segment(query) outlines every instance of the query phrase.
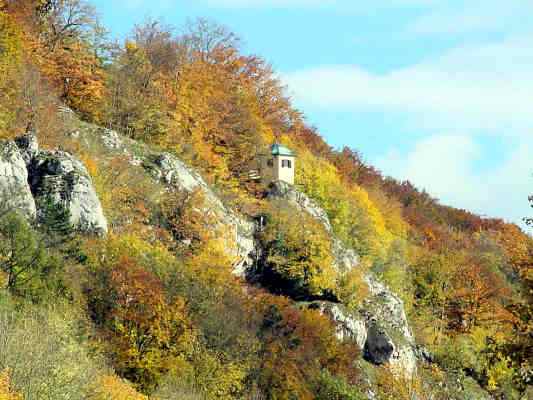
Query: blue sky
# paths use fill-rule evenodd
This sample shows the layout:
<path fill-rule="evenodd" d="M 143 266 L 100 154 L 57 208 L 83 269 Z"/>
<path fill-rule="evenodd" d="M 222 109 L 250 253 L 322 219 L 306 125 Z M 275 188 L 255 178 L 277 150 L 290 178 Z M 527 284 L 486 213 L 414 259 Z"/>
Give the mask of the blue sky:
<path fill-rule="evenodd" d="M 165 22 L 179 27 L 188 19 L 207 17 L 227 26 L 243 39 L 245 52 L 257 54 L 271 62 L 287 85 L 295 103 L 334 147 L 348 145 L 361 151 L 367 160 L 388 175 L 410 180 L 447 204 L 519 223 L 523 216 L 532 214 L 527 203 L 527 194 L 533 194 L 533 2 L 522 0 L 376 0 L 365 2 L 344 0 L 92 0 L 113 36 L 122 37 L 147 16 L 162 17 Z"/>

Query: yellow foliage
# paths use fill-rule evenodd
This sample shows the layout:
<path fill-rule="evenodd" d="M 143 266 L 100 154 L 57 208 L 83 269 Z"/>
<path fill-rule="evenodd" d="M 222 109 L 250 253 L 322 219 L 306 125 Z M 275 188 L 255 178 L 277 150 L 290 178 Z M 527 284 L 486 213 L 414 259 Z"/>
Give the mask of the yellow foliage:
<path fill-rule="evenodd" d="M 336 294 L 341 302 L 350 308 L 354 308 L 361 304 L 362 299 L 367 298 L 369 291 L 368 286 L 364 280 L 364 276 L 366 269 L 361 266 L 353 269 L 339 278 L 338 286 L 336 290 Z"/>
<path fill-rule="evenodd" d="M 197 355 L 195 360 L 196 370 L 195 382 L 207 400 L 214 400 L 218 399 L 229 400 L 236 398 L 237 395 L 241 393 L 244 388 L 244 381 L 246 377 L 246 370 L 243 366 L 232 363 L 223 363 L 220 358 L 209 352 L 205 351 Z"/>
<path fill-rule="evenodd" d="M 116 231 L 122 230 L 142 232 L 143 225 L 149 225 L 150 206 L 159 194 L 153 182 L 143 172 L 131 167 L 126 157 L 116 157 L 110 160 L 99 159 L 97 164 L 90 155 L 81 155 L 90 174 L 105 214 L 109 221 L 112 229 Z"/>
<path fill-rule="evenodd" d="M 105 375 L 100 378 L 95 386 L 93 395 L 91 396 L 89 400 L 148 400 L 148 397 L 136 391 L 130 384 L 113 375 Z"/>
<path fill-rule="evenodd" d="M 15 114 L 11 108 L 14 102 L 16 94 L 16 87 L 15 82 L 17 70 L 20 65 L 22 53 L 21 33 L 19 29 L 7 13 L 3 12 L 0 6 L 0 138 L 8 137 L 8 130 L 14 121 Z"/>
<path fill-rule="evenodd" d="M 275 203 L 272 210 L 272 214 L 262 238 L 266 245 L 267 251 L 267 263 L 281 278 L 314 295 L 321 295 L 327 290 L 334 291 L 336 283 L 336 272 L 333 267 L 334 260 L 330 238 L 321 223 L 304 213 L 287 207 L 284 203 Z"/>
<path fill-rule="evenodd" d="M 335 167 L 327 161 L 316 157 L 306 150 L 302 150 L 299 155 L 296 183 L 310 196 L 317 201 L 325 209 L 329 216 L 335 232 L 345 244 L 357 250 L 359 254 L 373 259 L 377 257 L 384 257 L 393 240 L 393 236 L 387 227 L 385 220 L 364 189 L 357 186 L 347 187 L 346 183 L 342 181 Z M 401 235 L 403 230 L 399 222 L 390 225 Z"/>
<path fill-rule="evenodd" d="M 233 282 L 232 269 L 232 260 L 228 256 L 222 239 L 216 239 L 205 242 L 199 250 L 187 260 L 187 267 L 198 279 L 209 287 L 216 291 L 222 291 L 226 288 Z"/>
<path fill-rule="evenodd" d="M 10 380 L 9 374 L 9 370 L 7 369 L 0 373 L 0 400 L 23 400 L 22 395 L 16 393 L 12 390 Z"/>
<path fill-rule="evenodd" d="M 511 359 L 508 357 L 498 353 L 498 360 L 490 365 L 487 372 L 488 380 L 488 388 L 491 390 L 496 390 L 497 388 L 502 386 L 502 384 L 508 382 L 512 379 L 514 372 L 511 366 Z"/>
<path fill-rule="evenodd" d="M 85 250 L 94 263 L 104 262 L 111 265 L 117 263 L 122 257 L 131 257 L 141 264 L 149 267 L 154 267 L 164 271 L 164 267 L 176 261 L 174 257 L 160 242 L 151 243 L 142 238 L 138 234 L 132 233 L 127 233 L 119 235 L 110 233 L 105 241 L 91 241 L 86 243 Z"/>

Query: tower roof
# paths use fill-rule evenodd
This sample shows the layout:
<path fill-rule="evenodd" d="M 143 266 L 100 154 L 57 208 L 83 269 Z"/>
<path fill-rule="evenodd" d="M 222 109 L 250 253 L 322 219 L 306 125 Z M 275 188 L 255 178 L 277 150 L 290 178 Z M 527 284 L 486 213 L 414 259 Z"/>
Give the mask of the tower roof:
<path fill-rule="evenodd" d="M 282 145 L 278 144 L 274 144 L 271 148 L 271 154 L 275 156 L 286 156 L 295 157 L 295 154 L 288 148 Z"/>

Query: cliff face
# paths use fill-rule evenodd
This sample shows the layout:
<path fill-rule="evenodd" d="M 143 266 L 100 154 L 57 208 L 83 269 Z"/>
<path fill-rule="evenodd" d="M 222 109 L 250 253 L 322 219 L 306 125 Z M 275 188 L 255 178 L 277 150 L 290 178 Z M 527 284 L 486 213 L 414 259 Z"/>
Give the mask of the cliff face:
<path fill-rule="evenodd" d="M 39 151 L 37 138 L 30 133 L 13 141 L 0 143 L 0 150 L 3 155 L 0 162 L 0 198 L 10 206 L 19 209 L 31 219 L 37 217 L 38 221 L 43 217 L 42 212 L 47 202 L 51 201 L 52 205 L 65 207 L 70 212 L 70 222 L 75 229 L 88 234 L 104 235 L 108 232 L 107 221 L 89 175 L 84 165 L 71 154 L 60 151 Z"/>
<path fill-rule="evenodd" d="M 34 218 L 36 214 L 36 208 L 35 204 L 28 181 L 28 172 L 25 161 L 15 142 L 5 141 L 0 143 L 0 198 L 8 208 L 14 207 L 30 218 Z"/>
<path fill-rule="evenodd" d="M 87 170 L 83 164 L 71 154 L 63 151 L 40 151 L 35 136 L 30 134 L 13 142 L 1 142 L 0 147 L 0 190 L 3 199 L 32 218 L 39 218 L 44 202 L 48 201 L 65 206 L 70 212 L 72 225 L 82 232 L 100 235 L 108 233 L 107 221 Z M 200 174 L 172 154 L 154 151 L 146 146 L 123 137 L 113 131 L 92 127 L 71 132 L 70 138 L 83 145 L 95 140 L 110 156 L 123 156 L 129 160 L 129 168 L 137 170 L 159 185 L 162 191 L 170 190 L 187 193 L 200 192 L 205 201 L 199 206 L 208 225 L 222 232 L 226 250 L 233 261 L 234 274 L 244 278 L 262 250 L 256 239 L 257 225 L 225 205 Z M 390 364 L 397 374 L 410 378 L 416 373 L 415 341 L 408 324 L 402 301 L 368 272 L 364 279 L 369 289 L 369 296 L 355 309 L 350 309 L 338 303 L 323 301 L 310 302 L 308 306 L 318 308 L 337 325 L 337 339 L 355 341 L 368 361 L 376 365 Z M 346 247 L 335 235 L 326 212 L 308 196 L 289 185 L 278 182 L 271 186 L 266 200 L 282 200 L 308 214 L 322 224 L 330 237 L 334 257 L 333 266 L 339 277 L 360 266 L 360 260 L 355 251 Z"/>
<path fill-rule="evenodd" d="M 337 324 L 337 337 L 342 340 L 354 340 L 364 352 L 365 358 L 369 361 L 377 365 L 389 363 L 395 372 L 410 378 L 416 373 L 415 341 L 410 329 L 404 309 L 402 300 L 381 283 L 370 272 L 365 275 L 365 281 L 369 289 L 369 295 L 359 306 L 357 310 L 349 310 L 341 304 L 325 302 L 317 302 L 317 306 Z M 322 223 L 331 236 L 332 245 L 335 258 L 334 265 L 339 275 L 345 274 L 354 268 L 359 268 L 359 258 L 353 249 L 346 248 L 339 239 L 335 237 L 327 214 L 320 206 L 306 195 L 293 187 L 282 182 L 278 182 L 272 185 L 269 195 L 270 198 L 283 199 L 301 210 L 306 212 Z"/>
<path fill-rule="evenodd" d="M 131 167 L 141 170 L 163 186 L 163 190 L 175 190 L 186 193 L 200 192 L 204 200 L 204 204 L 201 210 L 207 224 L 214 230 L 220 231 L 224 237 L 225 247 L 233 262 L 235 275 L 244 276 L 245 271 L 253 262 L 253 257 L 256 247 L 254 238 L 255 224 L 239 215 L 227 207 L 223 203 L 198 172 L 189 167 L 177 157 L 168 153 L 154 151 L 145 146 L 126 138 L 121 138 L 116 132 L 104 129 L 98 131 L 98 139 L 108 152 L 117 155 L 123 155 L 129 158 Z"/>

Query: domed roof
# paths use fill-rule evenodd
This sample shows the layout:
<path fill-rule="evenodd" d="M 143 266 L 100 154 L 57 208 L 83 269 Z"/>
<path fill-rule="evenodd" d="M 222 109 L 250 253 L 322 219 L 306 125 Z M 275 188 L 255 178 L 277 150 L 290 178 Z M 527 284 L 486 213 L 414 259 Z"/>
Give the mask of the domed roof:
<path fill-rule="evenodd" d="M 288 148 L 282 145 L 278 144 L 274 144 L 271 148 L 271 152 L 273 156 L 286 156 L 295 157 L 295 154 Z"/>

